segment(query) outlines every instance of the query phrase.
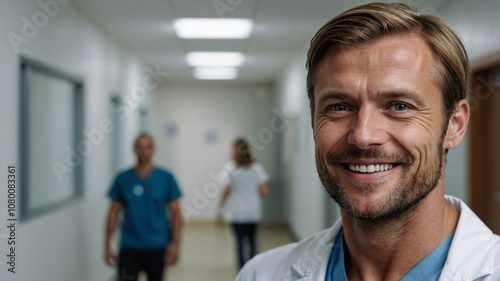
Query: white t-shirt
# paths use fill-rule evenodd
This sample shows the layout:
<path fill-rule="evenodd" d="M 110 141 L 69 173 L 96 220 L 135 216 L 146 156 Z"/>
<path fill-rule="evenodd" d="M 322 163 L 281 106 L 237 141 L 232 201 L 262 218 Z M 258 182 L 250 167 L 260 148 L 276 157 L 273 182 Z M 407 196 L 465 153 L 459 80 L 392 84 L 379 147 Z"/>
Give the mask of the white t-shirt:
<path fill-rule="evenodd" d="M 250 167 L 236 167 L 233 161 L 225 165 L 225 170 L 226 172 L 225 183 L 231 185 L 231 191 L 227 200 L 224 212 L 226 220 L 233 223 L 253 223 L 258 222 L 262 219 L 261 202 L 261 197 L 259 191 L 259 185 L 267 181 L 269 177 L 263 168 L 259 163 L 255 162 Z"/>

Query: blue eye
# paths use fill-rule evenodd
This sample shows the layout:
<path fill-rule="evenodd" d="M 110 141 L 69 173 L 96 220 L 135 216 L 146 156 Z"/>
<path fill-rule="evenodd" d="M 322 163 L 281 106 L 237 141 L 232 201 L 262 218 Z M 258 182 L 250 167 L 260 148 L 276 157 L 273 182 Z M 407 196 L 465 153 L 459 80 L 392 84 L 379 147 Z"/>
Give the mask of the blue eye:
<path fill-rule="evenodd" d="M 405 104 L 401 103 L 396 103 L 391 106 L 395 111 L 405 111 L 409 109 L 409 106 Z"/>
<path fill-rule="evenodd" d="M 347 111 L 348 109 L 349 108 L 345 105 L 341 104 L 335 104 L 330 106 L 330 109 L 334 111 Z"/>

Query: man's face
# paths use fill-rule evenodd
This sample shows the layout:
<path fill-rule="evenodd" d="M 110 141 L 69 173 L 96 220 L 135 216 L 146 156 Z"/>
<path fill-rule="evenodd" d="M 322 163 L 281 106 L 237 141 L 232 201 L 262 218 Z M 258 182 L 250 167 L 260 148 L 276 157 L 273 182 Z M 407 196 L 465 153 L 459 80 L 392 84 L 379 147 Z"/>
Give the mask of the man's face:
<path fill-rule="evenodd" d="M 137 141 L 135 145 L 135 149 L 134 150 L 137 157 L 139 163 L 147 163 L 151 162 L 154 150 L 152 140 L 148 137 L 140 137 Z"/>
<path fill-rule="evenodd" d="M 328 192 L 349 215 L 365 221 L 377 221 L 396 217 L 414 206 L 438 185 L 443 183 L 441 175 L 443 164 L 443 136 L 445 123 L 443 109 L 442 94 L 439 86 L 432 56 L 425 42 L 416 35 L 398 35 L 383 38 L 372 43 L 341 49 L 333 49 L 326 55 L 318 69 L 314 94 L 316 107 L 313 117 L 313 128 L 316 145 L 316 158 L 319 175 Z"/>

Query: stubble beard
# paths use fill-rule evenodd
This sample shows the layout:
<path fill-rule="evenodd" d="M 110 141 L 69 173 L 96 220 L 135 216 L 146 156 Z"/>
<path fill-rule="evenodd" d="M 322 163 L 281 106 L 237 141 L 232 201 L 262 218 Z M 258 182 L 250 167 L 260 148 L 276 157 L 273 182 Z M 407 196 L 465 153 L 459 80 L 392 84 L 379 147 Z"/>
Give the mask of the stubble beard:
<path fill-rule="evenodd" d="M 379 224 L 386 221 L 399 220 L 414 209 L 437 185 L 442 175 L 441 171 L 443 150 L 442 146 L 443 140 L 438 143 L 437 154 L 432 156 L 431 163 L 424 165 L 420 164 L 422 169 L 414 173 L 413 178 L 409 171 L 413 160 L 410 155 L 400 154 L 388 154 L 377 149 L 363 150 L 354 147 L 347 151 L 340 154 L 332 155 L 327 156 L 327 165 L 331 166 L 340 162 L 355 162 L 356 159 L 363 158 L 369 158 L 400 163 L 401 168 L 400 175 L 395 188 L 391 188 L 388 194 L 375 206 L 368 210 L 362 210 L 357 202 L 353 202 L 349 197 L 346 191 L 342 186 L 340 178 L 334 174 L 334 171 L 323 164 L 323 160 L 317 155 L 316 160 L 319 176 L 325 188 L 334 201 L 352 217 L 360 221 Z M 352 183 L 351 188 L 356 189 L 367 195 L 367 196 L 382 184 L 374 183 L 363 184 L 357 183 Z"/>

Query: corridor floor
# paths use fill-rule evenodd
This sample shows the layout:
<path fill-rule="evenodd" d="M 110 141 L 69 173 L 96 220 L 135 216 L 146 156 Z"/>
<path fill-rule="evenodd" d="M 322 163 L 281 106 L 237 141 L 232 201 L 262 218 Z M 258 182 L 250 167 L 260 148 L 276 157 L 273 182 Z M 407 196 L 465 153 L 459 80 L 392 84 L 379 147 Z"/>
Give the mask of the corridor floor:
<path fill-rule="evenodd" d="M 224 223 L 186 223 L 183 230 L 181 254 L 179 262 L 174 266 L 169 267 L 166 272 L 166 280 L 171 281 L 230 281 L 234 280 L 237 273 L 235 243 L 230 226 Z M 288 243 L 292 242 L 292 238 L 285 226 L 264 225 L 259 227 L 259 235 L 258 240 L 259 248 L 260 252 Z M 140 281 L 145 281 L 144 276 L 141 276 Z"/>

